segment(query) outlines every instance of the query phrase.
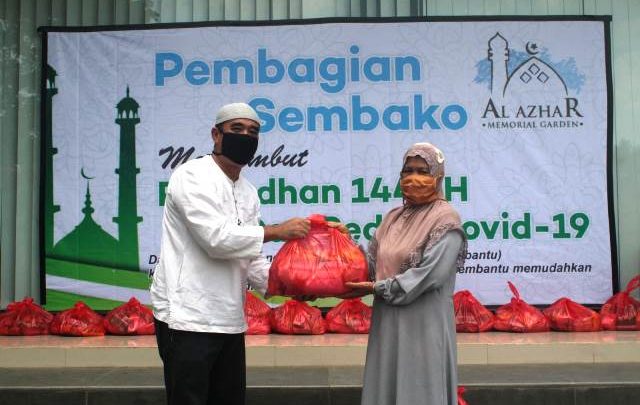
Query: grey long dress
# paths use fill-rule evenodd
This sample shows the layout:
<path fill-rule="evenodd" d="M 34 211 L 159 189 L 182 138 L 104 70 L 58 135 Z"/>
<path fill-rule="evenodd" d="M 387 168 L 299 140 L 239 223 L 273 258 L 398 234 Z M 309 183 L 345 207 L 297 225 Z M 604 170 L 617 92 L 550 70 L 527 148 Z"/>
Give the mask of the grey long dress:
<path fill-rule="evenodd" d="M 448 232 L 424 254 L 418 268 L 412 268 L 392 278 L 376 282 L 371 326 L 368 343 L 362 399 L 362 405 L 457 405 L 456 334 L 452 297 L 455 283 L 457 257 L 463 242 L 463 237 L 457 230 Z"/>

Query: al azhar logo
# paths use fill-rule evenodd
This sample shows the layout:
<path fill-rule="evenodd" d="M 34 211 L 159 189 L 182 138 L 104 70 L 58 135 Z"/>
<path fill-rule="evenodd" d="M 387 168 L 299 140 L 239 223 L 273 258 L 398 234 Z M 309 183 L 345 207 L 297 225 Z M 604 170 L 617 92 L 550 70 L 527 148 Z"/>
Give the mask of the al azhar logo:
<path fill-rule="evenodd" d="M 573 58 L 554 62 L 547 49 L 540 49 L 535 42 L 526 42 L 525 52 L 510 49 L 507 40 L 498 32 L 488 42 L 488 56 L 476 64 L 477 74 L 474 81 L 479 84 L 486 84 L 490 91 L 490 97 L 482 110 L 482 126 L 491 129 L 575 128 L 583 125 L 583 115 L 580 110 L 577 96 L 585 82 L 585 76 L 578 71 Z"/>

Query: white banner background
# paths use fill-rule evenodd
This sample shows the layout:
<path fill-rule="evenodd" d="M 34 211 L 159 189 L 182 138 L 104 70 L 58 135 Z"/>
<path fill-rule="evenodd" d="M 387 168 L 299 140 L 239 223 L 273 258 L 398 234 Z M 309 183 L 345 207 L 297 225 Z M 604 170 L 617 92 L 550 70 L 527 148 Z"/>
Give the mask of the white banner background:
<path fill-rule="evenodd" d="M 111 220 L 117 213 L 119 138 L 115 105 L 125 96 L 127 85 L 139 106 L 140 123 L 136 127 L 136 149 L 138 215 L 144 218 L 138 227 L 141 270 L 148 270 L 159 251 L 162 211 L 159 200 L 161 183 L 169 179 L 171 167 L 162 168 L 168 155 L 158 153 L 168 147 L 196 148 L 191 158 L 211 152 L 210 131 L 215 113 L 222 104 L 237 101 L 252 102 L 265 120 L 258 155 L 270 155 L 282 144 L 282 155 L 305 153 L 302 166 L 248 167 L 243 172 L 260 189 L 273 178 L 300 192 L 302 186 L 338 186 L 341 195 L 338 203 L 331 192 L 326 203 L 291 202 L 291 192 L 279 203 L 279 191 L 261 189 L 263 219 L 269 223 L 320 212 L 362 228 L 402 201 L 397 198 L 356 203 L 360 178 L 368 197 L 377 178 L 394 193 L 404 151 L 414 142 L 427 141 L 439 146 L 446 156 L 446 172 L 454 188 L 466 182 L 465 193 L 452 188 L 451 201 L 461 215 L 470 238 L 466 271 L 457 275 L 457 290 L 470 289 L 483 304 L 503 304 L 511 297 L 505 281 L 512 280 L 529 303 L 548 304 L 565 295 L 582 303 L 602 303 L 613 293 L 607 193 L 607 100 L 604 25 L 601 21 L 467 21 L 463 22 L 332 23 L 328 24 L 190 28 L 92 32 L 49 32 L 48 63 L 56 69 L 58 93 L 53 100 L 54 192 L 54 202 L 63 208 L 55 216 L 55 242 L 81 222 L 86 186 L 81 169 L 90 177 L 95 221 L 117 239 L 117 225 Z M 253 83 L 241 72 L 236 83 L 230 83 L 229 70 L 223 70 L 222 83 L 215 83 L 213 71 L 216 60 L 248 61 L 253 73 Z M 313 129 L 307 108 L 338 106 L 346 112 L 343 130 L 336 115 L 327 129 L 319 117 Z M 307 59 L 313 70 L 298 66 L 295 72 L 286 71 L 277 83 L 260 83 L 260 74 L 277 77 L 277 63 L 287 67 L 298 58 Z M 369 130 L 358 130 L 357 122 L 368 123 L 371 115 L 352 111 L 358 99 L 366 112 L 375 109 L 381 120 Z M 387 107 L 393 124 L 407 129 L 388 128 L 381 119 Z M 567 271 L 547 271 L 525 267 L 555 265 Z M 489 42 L 498 32 L 501 37 L 492 42 L 494 65 L 489 61 Z M 333 77 L 344 62 L 344 84 Z M 419 63 L 402 67 L 402 79 L 395 67 L 405 60 Z M 264 51 L 271 68 L 259 62 L 259 49 Z M 430 105 L 434 113 L 421 121 L 419 117 Z M 296 74 L 312 81 L 297 83 L 290 78 Z M 178 74 L 171 75 L 177 59 L 183 62 Z M 511 51 L 505 66 L 504 54 L 502 42 Z M 288 121 L 277 116 L 290 106 Z M 280 246 L 271 243 L 266 253 L 273 254 Z M 356 232 L 359 242 L 366 244 L 367 238 Z"/>

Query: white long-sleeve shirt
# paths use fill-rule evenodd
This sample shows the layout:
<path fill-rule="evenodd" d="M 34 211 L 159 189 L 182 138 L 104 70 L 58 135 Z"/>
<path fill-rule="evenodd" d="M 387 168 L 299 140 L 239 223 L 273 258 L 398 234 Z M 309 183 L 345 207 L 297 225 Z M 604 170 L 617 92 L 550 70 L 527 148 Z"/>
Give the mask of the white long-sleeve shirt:
<path fill-rule="evenodd" d="M 167 323 L 171 329 L 201 332 L 228 333 L 242 333 L 247 327 L 243 310 L 247 281 L 262 294 L 266 289 L 270 263 L 261 253 L 264 237 L 264 229 L 259 224 L 259 201 L 255 187 L 242 176 L 234 182 L 226 176 L 210 155 L 187 162 L 175 170 L 170 179 L 167 188 L 163 219 L 163 226 L 160 259 L 155 269 L 151 289 L 151 298 L 156 318 Z"/>

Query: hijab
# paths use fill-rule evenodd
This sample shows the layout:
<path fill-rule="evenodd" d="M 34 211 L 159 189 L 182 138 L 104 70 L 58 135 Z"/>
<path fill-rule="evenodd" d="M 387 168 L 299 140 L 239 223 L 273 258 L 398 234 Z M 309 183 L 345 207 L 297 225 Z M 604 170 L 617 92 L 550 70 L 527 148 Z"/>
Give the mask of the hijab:
<path fill-rule="evenodd" d="M 368 255 L 375 260 L 376 268 L 375 280 L 382 280 L 403 272 L 410 268 L 417 267 L 422 260 L 423 254 L 433 246 L 450 230 L 458 230 L 464 236 L 459 215 L 445 199 L 442 188 L 444 173 L 445 155 L 437 148 L 429 143 L 416 143 L 408 149 L 403 158 L 403 168 L 408 158 L 417 156 L 425 160 L 429 167 L 429 175 L 438 178 L 436 192 L 438 196 L 434 201 L 420 205 L 412 205 L 404 202 L 403 206 L 392 209 L 384 218 L 369 246 Z M 466 238 L 458 256 L 458 267 L 463 266 L 467 247 Z"/>

